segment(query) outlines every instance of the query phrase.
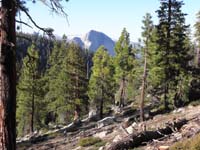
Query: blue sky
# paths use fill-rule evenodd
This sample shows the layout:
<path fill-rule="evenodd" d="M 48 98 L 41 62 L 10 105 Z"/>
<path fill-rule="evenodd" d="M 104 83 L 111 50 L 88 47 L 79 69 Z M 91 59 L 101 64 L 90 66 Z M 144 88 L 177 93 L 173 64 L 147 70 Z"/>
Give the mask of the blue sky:
<path fill-rule="evenodd" d="M 159 0 L 69 0 L 69 2 L 63 4 L 68 15 L 69 26 L 65 18 L 51 13 L 50 10 L 38 1 L 37 4 L 27 3 L 27 7 L 28 7 L 33 18 L 40 26 L 46 27 L 50 27 L 54 28 L 56 34 L 61 36 L 65 34 L 70 37 L 71 36 L 80 36 L 92 29 L 103 32 L 113 38 L 118 39 L 123 28 L 126 27 L 130 35 L 132 41 L 136 42 L 140 38 L 141 32 L 142 20 L 145 13 L 149 12 L 153 16 L 153 20 L 156 25 L 157 21 L 157 14 L 154 12 L 159 8 L 160 4 Z M 186 21 L 192 28 L 196 20 L 196 14 L 200 9 L 200 0 L 184 0 L 185 5 L 183 7 L 183 11 L 189 15 L 186 17 Z M 38 29 L 30 29 L 23 26 L 22 29 L 23 32 L 38 32 Z M 23 14 L 22 16 L 23 20 L 25 18 Z"/>

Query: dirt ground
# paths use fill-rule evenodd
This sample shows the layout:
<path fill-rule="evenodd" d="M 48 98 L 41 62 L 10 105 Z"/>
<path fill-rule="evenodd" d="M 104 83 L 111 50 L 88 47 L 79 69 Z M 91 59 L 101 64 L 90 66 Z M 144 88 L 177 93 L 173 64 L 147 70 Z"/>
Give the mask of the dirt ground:
<path fill-rule="evenodd" d="M 123 125 L 124 121 L 120 122 L 115 122 L 112 124 L 99 128 L 96 126 L 92 128 L 88 129 L 81 129 L 77 131 L 68 133 L 60 133 L 53 136 L 42 142 L 36 143 L 27 143 L 23 145 L 18 146 L 18 150 L 98 150 L 102 150 L 107 148 L 112 142 L 116 142 L 125 137 L 128 136 L 129 132 L 127 132 L 127 128 L 124 128 Z M 188 106 L 186 107 L 177 109 L 167 114 L 159 115 L 154 116 L 153 118 L 145 122 L 146 130 L 155 130 L 166 126 L 166 124 L 174 121 L 180 119 L 184 118 L 191 121 L 186 124 L 178 131 L 174 131 L 174 133 L 170 135 L 165 136 L 161 139 L 153 140 L 147 143 L 143 144 L 146 145 L 136 149 L 144 150 L 142 149 L 149 150 L 158 150 L 158 146 L 169 146 L 178 141 L 188 138 L 190 138 L 200 132 L 200 106 Z M 80 147 L 77 142 L 82 138 L 87 137 L 91 137 L 89 136 L 99 137 L 106 143 L 105 146 L 97 147 L 93 146 L 85 147 Z M 142 129 L 140 123 L 135 122 L 132 130 L 131 131 L 132 133 L 136 132 L 140 132 Z M 123 120 L 127 120 L 124 117 Z"/>

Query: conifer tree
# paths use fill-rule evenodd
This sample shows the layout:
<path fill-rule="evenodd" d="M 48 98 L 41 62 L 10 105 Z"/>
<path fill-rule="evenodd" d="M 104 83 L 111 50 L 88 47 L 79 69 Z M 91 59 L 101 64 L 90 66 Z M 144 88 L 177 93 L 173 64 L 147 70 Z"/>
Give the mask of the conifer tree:
<path fill-rule="evenodd" d="M 93 62 L 94 64 L 92 68 L 92 72 L 91 77 L 89 83 L 89 89 L 88 93 L 90 100 L 91 105 L 96 107 L 99 114 L 99 117 L 102 118 L 103 116 L 103 110 L 106 103 L 110 104 L 112 103 L 114 87 L 114 80 L 113 76 L 114 70 L 112 63 L 112 60 L 108 53 L 108 51 L 104 48 L 106 47 L 101 46 L 101 48 L 100 46 L 94 55 L 93 60 Z"/>
<path fill-rule="evenodd" d="M 49 58 L 47 66 L 48 67 L 45 73 L 45 75 L 43 79 L 46 81 L 45 87 L 44 88 L 46 92 L 45 99 L 46 104 L 47 102 L 47 114 L 51 112 L 55 114 L 59 113 L 59 106 L 61 106 L 58 101 L 59 96 L 61 96 L 60 93 L 60 85 L 58 84 L 64 85 L 62 84 L 66 84 L 65 81 L 67 79 L 63 79 L 63 82 L 65 83 L 61 84 L 58 80 L 58 76 L 59 77 L 61 76 L 59 74 L 63 71 L 62 68 L 62 64 L 64 60 L 64 56 L 65 58 L 67 54 L 67 45 L 64 39 L 61 41 L 55 41 L 54 43 L 54 47 Z M 62 107 L 66 106 L 62 104 Z M 61 95 L 64 97 L 65 97 L 65 95 Z M 65 76 L 66 78 L 68 77 L 66 76 Z M 65 90 L 64 88 L 63 90 Z"/>
<path fill-rule="evenodd" d="M 142 49 L 143 51 L 143 57 L 144 61 L 143 68 L 142 85 L 141 92 L 140 109 L 140 121 L 144 121 L 144 102 L 146 90 L 147 84 L 147 74 L 148 74 L 147 72 L 149 65 L 147 67 L 147 60 L 149 63 L 148 59 L 150 55 L 150 52 L 149 52 L 152 40 L 152 33 L 154 28 L 151 15 L 148 13 L 144 16 L 143 25 L 142 29 L 143 29 L 142 35 L 143 39 L 143 43 L 144 45 Z"/>
<path fill-rule="evenodd" d="M 70 101 L 71 101 L 73 105 L 72 105 L 74 112 L 74 120 L 76 120 L 79 118 L 81 110 L 87 110 L 88 100 L 87 95 L 86 93 L 88 84 L 87 73 L 87 63 L 85 59 L 85 55 L 83 50 L 78 46 L 75 44 L 71 43 L 68 48 L 68 52 L 66 57 L 64 60 L 65 68 L 67 68 L 67 70 L 69 78 L 68 87 L 70 88 L 69 93 L 70 97 Z"/>
<path fill-rule="evenodd" d="M 34 45 L 32 45 L 28 50 L 27 55 L 23 60 L 23 66 L 21 70 L 21 74 L 17 88 L 17 116 L 18 130 L 19 134 L 23 134 L 28 132 L 26 131 L 33 132 L 35 129 L 36 125 L 42 124 L 40 118 L 36 118 L 43 115 L 41 114 L 43 110 L 42 105 L 43 107 L 43 105 L 41 97 L 42 97 L 42 93 L 39 70 L 38 71 L 39 63 L 39 57 L 38 52 Z"/>
<path fill-rule="evenodd" d="M 126 30 L 125 27 L 122 32 L 120 37 L 115 46 L 115 52 L 116 54 L 114 58 L 115 68 L 115 77 L 119 88 L 118 92 L 119 96 L 119 106 L 122 107 L 126 104 L 125 103 L 127 95 L 127 82 L 129 78 L 128 77 L 133 73 L 134 61 L 135 55 L 133 51 L 133 49 L 130 43 L 130 39 L 129 34 Z"/>
<path fill-rule="evenodd" d="M 158 36 L 157 42 L 158 46 L 155 54 L 156 60 L 155 58 L 156 68 L 158 69 L 154 69 L 159 77 L 158 78 L 159 88 L 164 94 L 164 103 L 165 109 L 169 109 L 168 104 L 169 106 L 169 99 L 173 100 L 175 105 L 179 105 L 177 101 L 180 98 L 177 86 L 181 84 L 180 81 L 184 80 L 184 77 L 187 72 L 189 61 L 192 57 L 188 54 L 189 50 L 189 46 L 186 43 L 187 38 L 188 40 L 187 33 L 188 27 L 185 23 L 185 15 L 187 15 L 182 12 L 181 8 L 183 4 L 183 1 L 171 0 L 162 0 L 160 8 L 157 12 L 158 13 L 159 23 L 157 27 L 157 38 Z"/>
<path fill-rule="evenodd" d="M 199 75 L 200 71 L 200 10 L 196 15 L 197 20 L 196 21 L 195 26 L 194 24 L 195 30 L 195 35 L 194 33 L 195 39 L 195 44 L 193 54 L 194 52 L 194 63 L 192 73 L 193 77 L 190 84 L 189 95 L 190 102 L 191 101 L 200 99 L 200 79 Z"/>
<path fill-rule="evenodd" d="M 50 66 L 47 73 L 48 82 L 47 89 L 47 93 L 45 99 L 49 102 L 48 109 L 53 112 L 59 115 L 58 121 L 63 123 L 70 120 L 73 116 L 68 114 L 75 114 L 77 120 L 80 115 L 80 111 L 86 109 L 87 105 L 87 98 L 86 94 L 88 81 L 87 78 L 87 73 L 86 62 L 84 52 L 80 47 L 72 43 L 70 44 L 66 44 L 66 40 L 62 42 L 57 44 L 53 50 L 50 59 Z"/>

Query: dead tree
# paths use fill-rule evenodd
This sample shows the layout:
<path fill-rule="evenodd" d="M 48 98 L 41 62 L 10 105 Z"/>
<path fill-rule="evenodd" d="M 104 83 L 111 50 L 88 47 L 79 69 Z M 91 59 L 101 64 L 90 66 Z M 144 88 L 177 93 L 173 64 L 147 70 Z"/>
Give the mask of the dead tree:
<path fill-rule="evenodd" d="M 139 133 L 135 134 L 135 133 L 128 136 L 124 138 L 120 141 L 112 144 L 111 145 L 108 149 L 109 150 L 121 150 L 133 148 L 137 147 L 141 145 L 145 142 L 148 142 L 154 139 L 158 139 L 170 134 L 177 130 L 179 130 L 182 126 L 188 122 L 188 120 L 184 119 L 178 121 L 176 122 L 171 123 L 173 124 L 168 124 L 165 128 L 159 129 L 155 131 L 146 131 Z"/>

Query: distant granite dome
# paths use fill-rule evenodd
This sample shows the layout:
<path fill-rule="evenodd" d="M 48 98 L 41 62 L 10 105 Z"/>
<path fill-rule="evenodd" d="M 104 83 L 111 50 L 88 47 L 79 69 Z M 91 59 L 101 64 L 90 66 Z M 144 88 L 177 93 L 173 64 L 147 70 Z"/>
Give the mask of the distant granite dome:
<path fill-rule="evenodd" d="M 93 30 L 90 31 L 84 36 L 82 38 L 78 37 L 74 37 L 71 41 L 79 45 L 83 48 L 86 48 L 92 51 L 96 51 L 99 47 L 103 45 L 108 51 L 110 55 L 114 55 L 115 54 L 114 49 L 115 43 L 110 37 L 105 34 L 104 33 Z"/>
<path fill-rule="evenodd" d="M 74 37 L 72 40 L 73 42 L 77 44 L 81 47 L 84 48 L 84 44 L 80 37 Z"/>

